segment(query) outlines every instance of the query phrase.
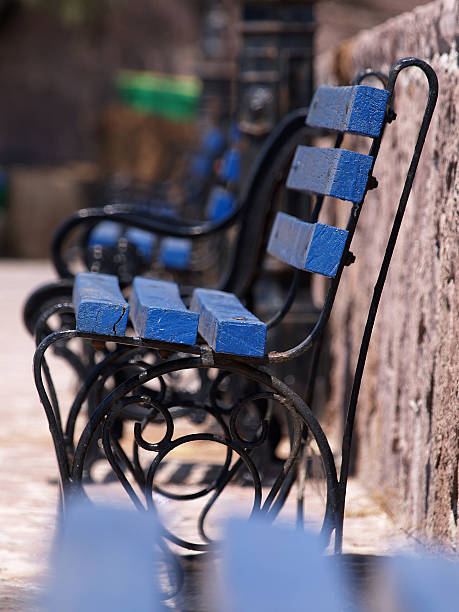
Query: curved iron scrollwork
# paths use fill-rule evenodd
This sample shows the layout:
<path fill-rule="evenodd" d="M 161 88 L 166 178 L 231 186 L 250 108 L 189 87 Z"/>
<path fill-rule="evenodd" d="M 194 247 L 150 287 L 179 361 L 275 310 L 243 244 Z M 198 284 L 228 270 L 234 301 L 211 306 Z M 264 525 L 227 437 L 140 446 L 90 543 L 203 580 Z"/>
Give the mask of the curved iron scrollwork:
<path fill-rule="evenodd" d="M 43 378 L 47 381 L 48 389 L 53 389 L 51 376 L 46 366 L 45 351 L 58 342 L 68 341 L 83 334 L 73 331 L 54 332 L 42 341 L 37 349 L 35 360 L 35 376 L 40 398 L 45 408 L 55 443 L 59 466 L 64 504 L 75 495 L 86 495 L 85 468 L 92 445 L 97 444 L 126 493 L 136 508 L 158 514 L 157 501 L 160 497 L 182 502 L 203 499 L 203 505 L 197 517 L 196 526 L 201 542 L 179 536 L 164 525 L 163 537 L 174 545 L 193 551 L 207 551 L 213 542 L 206 524 L 210 512 L 228 485 L 245 475 L 244 486 L 250 483 L 253 493 L 249 515 L 262 514 L 269 520 L 274 520 L 290 492 L 301 451 L 304 431 L 308 431 L 317 445 L 323 462 L 326 485 L 326 501 L 321 530 L 325 540 L 329 539 L 335 523 L 337 478 L 333 456 L 323 431 L 306 403 L 280 380 L 248 364 L 222 358 L 217 359 L 212 367 L 202 362 L 202 357 L 176 357 L 154 363 L 145 361 L 145 348 L 118 346 L 91 369 L 76 395 L 70 408 L 65 425 L 60 422 L 60 412 L 55 392 L 46 391 Z M 160 469 L 178 448 L 198 441 L 223 447 L 223 458 L 211 480 L 192 492 L 167 490 L 157 479 Z M 255 452 L 266 443 L 269 425 L 269 413 L 275 403 L 287 414 L 290 424 L 290 444 L 288 456 L 280 464 L 277 476 L 266 485 L 262 466 Z M 117 420 L 122 416 L 125 429 L 131 427 L 125 417 L 126 413 L 132 415 L 131 450 L 126 447 L 126 431 L 122 443 L 116 429 Z M 176 436 L 176 418 L 187 414 L 191 426 L 199 431 Z M 76 421 L 85 405 L 89 406 L 90 413 L 81 435 L 77 436 Z M 176 378 L 195 372 L 195 392 L 187 391 L 183 381 Z M 150 440 L 147 427 L 151 424 L 160 424 L 164 430 L 158 440 Z M 235 390 L 224 389 L 230 377 L 239 378 L 238 395 L 227 401 Z M 207 417 L 199 424 L 190 416 L 198 410 Z M 129 377 L 122 380 L 117 376 L 128 371 Z"/>

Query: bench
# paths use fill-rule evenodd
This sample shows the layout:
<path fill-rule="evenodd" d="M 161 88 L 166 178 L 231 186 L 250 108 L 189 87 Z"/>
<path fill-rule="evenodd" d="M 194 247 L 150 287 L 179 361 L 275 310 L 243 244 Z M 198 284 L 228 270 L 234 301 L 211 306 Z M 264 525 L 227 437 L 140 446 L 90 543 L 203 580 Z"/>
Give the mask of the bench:
<path fill-rule="evenodd" d="M 130 227 L 113 221 L 103 221 L 88 233 L 83 235 L 81 246 L 89 269 L 111 273 L 113 256 L 120 250 L 130 248 L 132 252 L 131 257 L 139 256 L 132 266 L 139 274 L 151 268 L 155 259 L 168 270 L 188 270 L 193 268 L 192 257 L 193 243 L 189 238 L 166 237 L 159 240 L 155 234 L 134 227 Z M 219 222 L 230 216 L 236 205 L 235 191 L 240 181 L 241 169 L 241 156 L 239 151 L 234 145 L 223 153 L 216 176 L 216 185 L 210 189 L 204 208 L 205 218 L 212 222 Z M 168 207 L 167 202 L 153 202 L 151 206 L 154 213 L 169 218 L 178 220 L 178 211 Z M 216 160 L 212 157 L 212 166 Z"/>
<path fill-rule="evenodd" d="M 230 214 L 232 209 L 228 205 L 232 200 L 240 179 L 240 154 L 237 144 L 238 135 L 231 136 L 226 150 L 226 139 L 222 131 L 216 128 L 205 130 L 199 149 L 190 158 L 188 171 L 180 182 L 179 191 L 183 191 L 183 196 L 180 201 L 171 200 L 169 193 L 174 193 L 172 187 L 162 193 L 156 189 L 149 195 L 148 190 L 143 197 L 136 193 L 125 189 L 120 193 L 110 193 L 109 202 L 126 202 L 144 205 L 148 215 L 148 208 L 155 215 L 179 221 L 181 216 L 188 218 L 194 213 L 202 214 L 204 206 L 206 220 L 217 221 Z M 155 234 L 112 221 L 100 222 L 92 229 L 83 233 L 79 242 L 79 250 L 88 269 L 105 273 L 117 273 L 113 261 L 119 261 L 120 274 L 125 282 L 130 281 L 135 273 L 143 274 L 154 266 L 157 272 L 161 267 L 171 270 L 182 271 L 196 267 L 195 260 L 192 256 L 193 245 L 191 239 L 174 237 L 158 239 Z M 131 278 L 127 279 L 126 269 L 131 270 Z M 76 256 L 75 248 L 70 253 L 73 260 Z"/>
<path fill-rule="evenodd" d="M 320 532 L 324 542 L 329 542 L 334 531 L 334 551 L 341 552 L 344 510 L 353 426 L 361 378 L 379 301 L 423 145 L 436 102 L 438 87 L 434 71 L 424 61 L 409 57 L 394 64 L 385 90 L 360 85 L 352 87 L 319 87 L 314 97 L 306 123 L 336 132 L 339 144 L 343 133 L 359 134 L 371 140 L 368 155 L 336 148 L 298 147 L 287 180 L 287 187 L 317 195 L 315 212 L 309 222 L 279 212 L 268 243 L 268 252 L 296 269 L 295 275 L 313 272 L 329 278 L 328 290 L 315 327 L 298 345 L 283 351 L 269 349 L 269 331 L 274 324 L 261 322 L 233 293 L 196 288 L 188 305 L 181 301 L 178 285 L 138 277 L 129 291 L 121 292 L 116 277 L 85 273 L 77 277 L 72 304 L 58 304 L 45 315 L 76 311 L 76 329 L 55 331 L 41 341 L 34 356 L 34 373 L 38 394 L 46 412 L 57 455 L 63 504 L 84 491 L 83 470 L 90 442 L 100 437 L 106 458 L 135 507 L 156 512 L 157 494 L 179 501 L 195 500 L 210 494 L 197 519 L 198 537 L 194 540 L 184 538 L 165 525 L 165 539 L 188 550 L 207 551 L 212 543 L 207 528 L 207 515 L 228 484 L 244 469 L 254 488 L 251 515 L 262 514 L 274 521 L 289 495 L 294 479 L 298 481 L 298 522 L 303 521 L 304 487 L 308 474 L 308 442 L 313 441 L 319 455 L 326 492 Z M 339 476 L 330 445 L 311 407 L 314 379 L 321 342 L 346 265 L 352 264 L 351 243 L 367 193 L 378 185 L 372 174 L 384 132 L 394 120 L 393 95 L 399 73 L 412 66 L 421 69 L 428 79 L 429 93 L 426 108 L 375 288 L 362 340 L 343 436 Z M 44 377 L 52 391 L 52 377 L 44 362 L 47 349 L 59 341 L 80 338 L 103 348 L 103 357 L 88 374 L 74 400 L 68 420 L 63 428 L 56 396 L 45 388 Z M 213 480 L 197 491 L 169 492 L 156 481 L 161 468 L 175 449 L 197 441 L 222 447 L 227 455 Z M 276 406 L 287 414 L 291 425 L 290 449 L 274 480 L 267 483 L 253 459 L 253 451 L 267 442 L 268 428 L 264 410 L 260 409 L 258 426 L 249 436 L 244 427 L 243 413 L 259 404 Z M 309 349 L 314 349 L 307 401 L 294 392 L 287 384 L 275 376 L 276 364 L 291 362 Z M 129 457 L 112 432 L 119 411 L 133 404 L 145 410 L 133 427 L 133 452 Z M 174 434 L 174 415 L 189 405 L 206 414 L 213 423 L 212 429 L 190 434 Z M 346 227 L 336 228 L 320 222 L 317 218 L 325 195 L 351 203 Z M 75 433 L 75 420 L 93 389 L 99 389 L 97 403 L 79 438 Z M 251 383 L 227 401 L 220 402 L 225 380 L 232 376 Z M 176 378 L 185 371 L 214 371 L 196 391 L 188 387 L 187 379 Z M 101 383 L 128 366 L 132 376 L 101 395 Z M 146 425 L 160 421 L 166 426 L 161 440 L 153 443 L 142 437 Z M 291 290 L 274 323 L 280 324 L 293 301 Z M 140 450 L 150 456 L 145 464 L 140 460 Z M 157 382 L 156 391 L 146 383 Z M 142 356 L 153 355 L 153 363 Z"/>

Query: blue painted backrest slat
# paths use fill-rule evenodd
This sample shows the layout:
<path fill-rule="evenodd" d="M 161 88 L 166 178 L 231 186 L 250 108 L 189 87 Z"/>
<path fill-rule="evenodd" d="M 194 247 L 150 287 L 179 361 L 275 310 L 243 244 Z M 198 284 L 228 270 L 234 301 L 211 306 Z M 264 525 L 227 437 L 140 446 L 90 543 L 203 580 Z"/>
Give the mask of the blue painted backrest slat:
<path fill-rule="evenodd" d="M 387 90 L 360 85 L 349 87 L 338 87 L 322 86 L 317 89 L 310 107 L 306 123 L 313 127 L 320 127 L 344 133 L 345 132 L 372 137 L 379 137 L 383 125 L 389 94 Z"/>
<path fill-rule="evenodd" d="M 225 148 L 226 144 L 226 140 L 224 135 L 222 131 L 215 127 L 214 127 L 207 130 L 204 134 L 202 141 L 202 147 L 204 152 L 210 156 L 215 157 L 222 154 Z"/>
<path fill-rule="evenodd" d="M 101 221 L 91 232 L 88 241 L 88 247 L 101 246 L 106 246 L 110 247 L 116 245 L 122 233 L 122 227 L 119 223 L 112 221 Z"/>
<path fill-rule="evenodd" d="M 331 196 L 341 199 L 357 203 L 363 200 L 370 170 L 374 159 L 370 156 L 343 149 L 323 149 L 303 146 L 299 146 L 296 151 L 287 180 L 287 187 L 299 191 Z"/>
<path fill-rule="evenodd" d="M 156 236 L 150 232 L 135 227 L 131 227 L 126 230 L 124 235 L 127 240 L 135 245 L 138 251 L 146 262 L 150 262 L 153 259 L 154 251 L 157 241 Z"/>
<path fill-rule="evenodd" d="M 218 175 L 221 181 L 233 183 L 235 184 L 239 182 L 241 177 L 241 153 L 236 149 L 229 149 L 222 158 Z"/>
<path fill-rule="evenodd" d="M 73 302 L 78 330 L 91 333 L 116 336 L 123 336 L 126 331 L 129 307 L 120 290 L 117 276 L 87 272 L 76 274 L 73 291 Z"/>
<path fill-rule="evenodd" d="M 295 217 L 279 212 L 276 217 L 271 233 L 267 249 L 270 254 L 290 265 L 300 270 L 305 270 L 333 278 L 337 272 L 345 246 L 348 234 L 346 230 L 320 223 L 313 224 L 301 221 Z"/>
<path fill-rule="evenodd" d="M 220 186 L 212 188 L 206 207 L 206 218 L 212 221 L 220 221 L 228 217 L 233 212 L 236 202 L 235 196 L 226 189 Z"/>
<path fill-rule="evenodd" d="M 177 270 L 185 270 L 189 268 L 191 259 L 192 243 L 190 239 L 173 237 L 167 237 L 162 240 L 159 249 L 159 259 L 166 268 Z"/>

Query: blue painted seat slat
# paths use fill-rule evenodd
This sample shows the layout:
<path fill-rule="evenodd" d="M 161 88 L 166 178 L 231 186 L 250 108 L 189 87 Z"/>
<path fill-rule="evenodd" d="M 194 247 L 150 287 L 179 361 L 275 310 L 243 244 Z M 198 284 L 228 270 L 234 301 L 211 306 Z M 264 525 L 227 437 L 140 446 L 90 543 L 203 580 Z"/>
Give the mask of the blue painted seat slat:
<path fill-rule="evenodd" d="M 199 333 L 212 348 L 217 352 L 257 357 L 263 356 L 265 352 L 267 326 L 245 308 L 234 294 L 208 289 L 194 289 L 190 309 L 199 313 Z"/>
<path fill-rule="evenodd" d="M 344 200 L 358 203 L 363 200 L 367 183 L 373 160 L 371 156 L 344 149 L 322 148 L 299 146 L 296 151 L 287 180 L 287 187 L 299 191 L 332 196 Z"/>
<path fill-rule="evenodd" d="M 385 90 L 362 85 L 347 87 L 338 87 L 322 86 L 317 89 L 311 104 L 306 122 L 309 126 L 325 128 L 343 133 L 345 132 L 372 137 L 379 137 L 385 116 L 389 92 Z"/>
<path fill-rule="evenodd" d="M 178 287 L 175 283 L 148 278 L 136 277 L 133 283 L 133 287 L 129 302 L 130 306 L 130 315 L 136 334 L 143 338 L 181 344 L 195 344 L 197 338 L 199 315 L 188 310 L 181 300 Z"/>
<path fill-rule="evenodd" d="M 348 234 L 346 230 L 320 223 L 307 223 L 287 214 L 278 212 L 272 229 L 267 249 L 269 253 L 295 268 L 321 274 L 332 278 L 336 275 L 344 249 Z"/>
<path fill-rule="evenodd" d="M 88 246 L 92 247 L 97 246 L 103 246 L 112 247 L 117 243 L 122 233 L 122 227 L 119 223 L 112 221 L 102 221 L 91 231 L 88 242 Z"/>
<path fill-rule="evenodd" d="M 189 268 L 190 264 L 192 248 L 192 244 L 191 240 L 185 238 L 167 237 L 162 240 L 159 249 L 159 258 L 162 264 L 167 268 L 177 270 L 185 270 Z"/>
<path fill-rule="evenodd" d="M 125 336 L 128 317 L 129 307 L 120 290 L 117 276 L 87 272 L 77 274 L 75 280 L 73 291 L 73 301 L 77 324 L 77 329 L 84 332 L 114 336 Z"/>

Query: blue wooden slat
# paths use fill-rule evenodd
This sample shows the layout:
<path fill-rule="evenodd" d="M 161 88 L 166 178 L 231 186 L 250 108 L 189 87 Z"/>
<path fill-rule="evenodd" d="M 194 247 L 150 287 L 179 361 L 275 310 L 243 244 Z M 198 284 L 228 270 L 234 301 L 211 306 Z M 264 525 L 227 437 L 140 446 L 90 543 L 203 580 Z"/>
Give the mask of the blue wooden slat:
<path fill-rule="evenodd" d="M 189 268 L 192 248 L 191 239 L 169 237 L 163 239 L 161 242 L 159 252 L 159 258 L 163 265 L 167 268 L 178 270 L 185 270 Z"/>
<path fill-rule="evenodd" d="M 212 221 L 220 221 L 228 217 L 232 212 L 235 206 L 235 196 L 226 189 L 222 187 L 214 187 L 211 192 L 206 208 L 206 218 Z"/>
<path fill-rule="evenodd" d="M 258 319 L 244 307 L 234 294 L 208 289 L 194 289 L 190 308 L 200 314 L 199 325 L 199 333 L 216 352 L 259 357 L 264 355 L 266 340 L 266 325 Z"/>
<path fill-rule="evenodd" d="M 181 344 L 195 344 L 197 335 L 199 315 L 186 309 L 180 297 L 178 287 L 175 283 L 140 277 L 135 277 L 130 300 L 130 315 L 136 334 L 143 338 Z"/>
<path fill-rule="evenodd" d="M 152 261 L 157 240 L 156 236 L 150 232 L 135 227 L 131 227 L 125 230 L 125 236 L 127 240 L 135 245 L 138 251 L 146 262 L 150 262 Z"/>
<path fill-rule="evenodd" d="M 77 274 L 75 280 L 73 291 L 73 301 L 78 330 L 86 332 L 106 335 L 119 336 L 125 335 L 128 318 L 129 307 L 122 295 L 119 286 L 117 276 L 87 272 Z"/>
<path fill-rule="evenodd" d="M 311 126 L 326 128 L 340 132 L 346 132 L 373 137 L 379 136 L 381 131 L 385 115 L 389 91 L 361 85 L 350 87 L 338 87 L 322 86 L 317 89 L 310 107 L 306 123 Z"/>
<path fill-rule="evenodd" d="M 229 149 L 223 157 L 221 162 L 221 166 L 219 170 L 218 175 L 221 181 L 228 182 L 235 184 L 239 182 L 241 175 L 241 156 L 240 152 L 236 149 Z"/>
<path fill-rule="evenodd" d="M 156 237 L 149 232 L 134 227 L 128 228 L 123 234 L 123 228 L 121 224 L 113 221 L 103 221 L 97 225 L 91 233 L 88 242 L 88 246 L 92 247 L 97 246 L 113 247 L 117 245 L 119 239 L 123 236 L 130 242 L 134 244 L 145 261 L 150 262 L 153 257 L 154 249 L 156 242 Z"/>
<path fill-rule="evenodd" d="M 209 156 L 216 157 L 224 152 L 226 144 L 226 140 L 224 135 L 222 131 L 215 127 L 213 127 L 206 131 L 204 134 L 202 142 L 202 147 L 205 153 Z"/>
<path fill-rule="evenodd" d="M 119 223 L 112 221 L 102 221 L 91 231 L 88 242 L 88 246 L 93 247 L 98 245 L 111 247 L 116 245 L 122 233 L 122 227 Z"/>
<path fill-rule="evenodd" d="M 304 222 L 292 216 L 279 212 L 272 229 L 267 251 L 284 262 L 299 269 L 321 274 L 330 277 L 335 277 L 342 256 L 348 234 L 346 230 L 319 223 L 312 224 Z"/>
<path fill-rule="evenodd" d="M 361 202 L 364 196 L 369 174 L 374 159 L 370 156 L 343 149 L 333 149 L 299 146 L 296 151 L 287 181 L 288 188 L 300 191 L 331 196 L 353 202 Z"/>

